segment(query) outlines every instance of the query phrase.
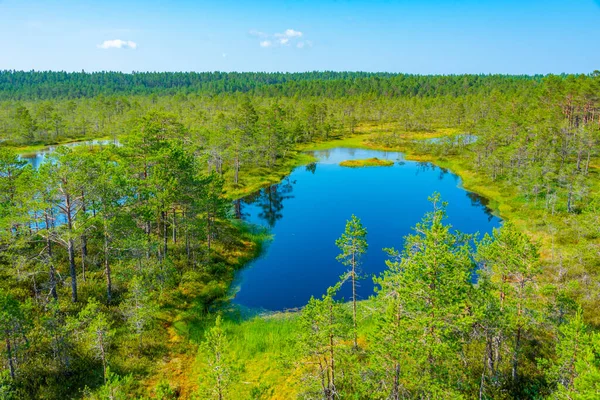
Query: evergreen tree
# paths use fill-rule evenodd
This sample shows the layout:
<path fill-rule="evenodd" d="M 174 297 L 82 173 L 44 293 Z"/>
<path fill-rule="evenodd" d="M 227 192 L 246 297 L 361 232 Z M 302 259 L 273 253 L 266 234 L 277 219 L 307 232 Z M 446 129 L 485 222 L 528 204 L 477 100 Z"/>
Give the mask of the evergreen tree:
<path fill-rule="evenodd" d="M 353 215 L 346 224 L 345 231 L 340 238 L 336 240 L 336 245 L 342 252 L 336 257 L 342 264 L 350 268 L 343 278 L 343 282 L 350 278 L 352 287 L 353 326 L 353 334 L 354 348 L 358 349 L 357 328 L 357 282 L 360 278 L 359 271 L 361 256 L 367 251 L 368 245 L 366 240 L 367 230 L 362 225 L 360 219 Z"/>
<path fill-rule="evenodd" d="M 202 345 L 202 350 L 207 356 L 208 369 L 207 374 L 208 382 L 203 382 L 203 385 L 210 398 L 221 400 L 227 398 L 229 387 L 232 377 L 231 361 L 227 352 L 228 348 L 227 337 L 223 328 L 221 315 L 217 315 L 215 324 L 206 334 L 206 338 Z"/>
<path fill-rule="evenodd" d="M 444 224 L 446 203 L 441 201 L 439 194 L 430 197 L 434 209 L 414 228 L 416 233 L 406 238 L 404 251 L 388 250 L 392 260 L 387 261 L 388 269 L 377 282 L 381 287 L 377 296 L 381 298 L 380 324 L 381 330 L 375 337 L 377 347 L 381 346 L 378 354 L 385 352 L 385 348 L 392 350 L 391 356 L 381 360 L 387 364 L 382 380 L 392 379 L 384 385 L 390 388 L 390 397 L 399 399 L 405 390 L 412 396 L 422 398 L 459 398 L 459 389 L 465 377 L 461 371 L 462 351 L 466 336 L 473 321 L 471 299 L 472 285 L 470 281 L 471 272 L 474 267 L 469 246 L 470 236 L 451 232 L 451 226 Z"/>

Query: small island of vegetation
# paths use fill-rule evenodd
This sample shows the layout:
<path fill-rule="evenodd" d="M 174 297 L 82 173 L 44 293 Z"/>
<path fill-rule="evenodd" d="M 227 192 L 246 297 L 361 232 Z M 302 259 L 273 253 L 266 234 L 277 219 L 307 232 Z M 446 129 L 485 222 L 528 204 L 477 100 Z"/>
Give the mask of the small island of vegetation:
<path fill-rule="evenodd" d="M 342 161 L 339 165 L 343 167 L 349 167 L 353 168 L 364 167 L 378 167 L 380 166 L 389 167 L 394 165 L 394 162 L 390 160 L 382 160 L 376 157 L 372 158 L 359 160 L 348 160 Z"/>

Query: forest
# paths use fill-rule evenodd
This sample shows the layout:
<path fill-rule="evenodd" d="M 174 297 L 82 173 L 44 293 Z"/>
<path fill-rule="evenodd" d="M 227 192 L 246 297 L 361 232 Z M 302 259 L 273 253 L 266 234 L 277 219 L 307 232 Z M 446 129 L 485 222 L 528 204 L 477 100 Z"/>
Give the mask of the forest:
<path fill-rule="evenodd" d="M 600 399 L 600 72 L 578 75 L 419 75 L 348 72 L 274 73 L 85 73 L 0 71 L 0 399 L 473 399 Z M 240 207 L 243 198 L 316 160 L 306 151 L 338 147 L 395 150 L 420 163 L 432 163 L 459 175 L 465 188 L 482 196 L 503 224 L 489 234 L 477 236 L 456 231 L 448 222 L 448 203 L 437 193 L 431 192 L 429 210 L 395 248 L 386 249 L 385 272 L 372 278 L 361 273 L 361 259 L 369 249 L 369 227 L 353 214 L 335 242 L 343 275 L 299 310 L 246 315 L 231 302 L 236 274 L 265 251 L 273 239 L 268 230 L 244 221 Z M 58 146 L 37 169 L 26 162 L 27 156 L 49 146 L 104 140 L 106 145 Z M 361 280 L 374 280 L 376 293 L 358 296 Z M 354 294 L 347 300 L 337 294 L 344 287 Z"/>

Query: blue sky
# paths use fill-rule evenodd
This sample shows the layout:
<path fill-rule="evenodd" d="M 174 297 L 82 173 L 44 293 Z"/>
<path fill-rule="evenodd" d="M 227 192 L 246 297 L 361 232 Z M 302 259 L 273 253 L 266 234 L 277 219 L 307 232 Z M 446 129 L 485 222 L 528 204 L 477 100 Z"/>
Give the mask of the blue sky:
<path fill-rule="evenodd" d="M 600 0 L 520 0 L 470 0 L 462 1 L 440 0 L 367 0 L 191 1 L 126 0 L 116 1 L 0 0 L 0 69 L 88 71 L 109 70 L 126 71 L 286 71 L 339 70 L 383 71 L 428 74 L 475 73 L 588 73 L 600 68 Z"/>

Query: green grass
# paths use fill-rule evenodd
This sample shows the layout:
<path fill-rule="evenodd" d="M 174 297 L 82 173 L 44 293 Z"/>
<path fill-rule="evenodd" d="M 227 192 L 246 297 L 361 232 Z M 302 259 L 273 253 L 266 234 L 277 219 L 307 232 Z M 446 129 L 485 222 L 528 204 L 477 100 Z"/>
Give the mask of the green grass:
<path fill-rule="evenodd" d="M 263 249 L 263 243 L 271 239 L 270 234 L 265 230 L 240 221 L 232 221 L 221 227 L 221 235 L 228 239 L 213 244 L 211 268 L 204 267 L 185 272 L 178 287 L 165 293 L 161 301 L 161 315 L 157 325 L 151 333 L 165 349 L 161 358 L 149 366 L 150 371 L 140 383 L 143 392 L 152 393 L 159 384 L 166 379 L 185 398 L 196 391 L 198 382 L 198 371 L 194 372 L 195 364 L 194 360 L 200 344 L 204 338 L 204 333 L 213 323 L 214 311 L 226 308 L 231 284 L 237 271 L 249 261 L 259 256 Z"/>
<path fill-rule="evenodd" d="M 227 171 L 226 176 L 225 194 L 229 199 L 238 199 L 253 193 L 269 185 L 278 183 L 293 171 L 297 167 L 308 164 L 315 161 L 314 157 L 306 153 L 300 151 L 296 151 L 289 157 L 270 167 L 258 167 L 242 168 L 239 174 L 239 180 L 238 184 L 233 184 L 233 171 Z"/>
<path fill-rule="evenodd" d="M 362 167 L 377 167 L 382 166 L 386 167 L 393 166 L 394 162 L 390 160 L 381 160 L 375 157 L 375 158 L 364 159 L 360 160 L 347 160 L 340 162 L 339 166 L 355 168 Z"/>
<path fill-rule="evenodd" d="M 257 398 L 264 399 L 290 399 L 297 398 L 302 388 L 302 379 L 307 365 L 303 364 L 296 345 L 298 339 L 300 312 L 282 312 L 241 320 L 236 314 L 226 314 L 223 326 L 227 337 L 227 352 L 224 356 L 233 363 L 232 381 L 227 398 L 237 400 Z M 371 300 L 358 301 L 358 329 L 360 346 L 368 346 L 367 338 L 377 327 L 371 312 L 372 307 Z M 208 356 L 200 347 L 193 367 L 194 381 L 205 382 Z M 344 304 L 350 313 L 351 303 Z"/>

